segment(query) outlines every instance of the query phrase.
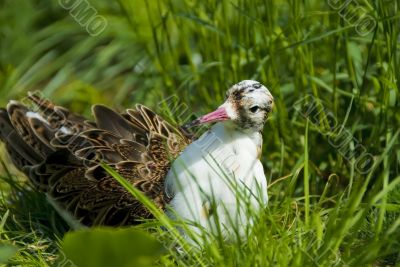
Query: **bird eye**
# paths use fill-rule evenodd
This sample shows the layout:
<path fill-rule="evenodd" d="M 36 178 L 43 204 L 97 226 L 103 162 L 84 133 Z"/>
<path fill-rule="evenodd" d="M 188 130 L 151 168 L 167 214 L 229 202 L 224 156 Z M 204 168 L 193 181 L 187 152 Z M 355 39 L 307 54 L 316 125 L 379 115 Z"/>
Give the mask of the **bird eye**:
<path fill-rule="evenodd" d="M 257 113 L 260 109 L 260 107 L 256 105 L 257 106 L 252 106 L 249 110 L 253 113 Z"/>

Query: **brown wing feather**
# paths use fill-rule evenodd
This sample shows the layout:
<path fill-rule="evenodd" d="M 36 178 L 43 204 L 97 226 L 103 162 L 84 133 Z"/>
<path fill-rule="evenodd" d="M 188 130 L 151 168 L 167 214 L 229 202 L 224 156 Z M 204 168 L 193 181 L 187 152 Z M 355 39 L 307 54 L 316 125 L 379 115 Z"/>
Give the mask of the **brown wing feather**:
<path fill-rule="evenodd" d="M 41 99 L 38 95 L 30 94 L 29 98 L 35 105 L 34 111 L 41 116 L 26 116 L 30 109 L 22 104 L 14 102 L 8 105 L 8 110 L 0 109 L 0 139 L 4 142 L 13 161 L 18 168 L 24 171 L 37 188 L 50 196 L 62 207 L 67 210 L 84 225 L 124 225 L 138 223 L 139 219 L 152 217 L 150 212 L 133 197 L 98 164 L 104 162 L 114 168 L 129 181 L 153 200 L 161 210 L 168 200 L 164 194 L 164 180 L 170 166 L 171 159 L 176 158 L 183 149 L 191 140 L 180 130 L 170 124 L 143 105 L 137 105 L 135 109 L 126 110 L 126 113 L 120 114 L 102 105 L 93 106 L 94 121 L 89 121 L 84 117 L 71 113 L 67 109 L 55 105 L 49 101 Z"/>

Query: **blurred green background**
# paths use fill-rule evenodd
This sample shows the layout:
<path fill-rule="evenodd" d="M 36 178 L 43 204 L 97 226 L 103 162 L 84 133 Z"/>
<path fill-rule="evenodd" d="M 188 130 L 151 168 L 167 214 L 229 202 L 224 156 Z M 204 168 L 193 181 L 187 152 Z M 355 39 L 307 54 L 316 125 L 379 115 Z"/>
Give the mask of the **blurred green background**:
<path fill-rule="evenodd" d="M 301 250 L 310 245 L 315 253 L 324 249 L 340 253 L 341 262 L 348 264 L 399 264 L 400 189 L 399 185 L 400 143 L 397 133 L 400 128 L 399 98 L 400 78 L 400 17 L 398 0 L 319 1 L 315 0 L 230 0 L 213 1 L 185 0 L 120 0 L 116 1 L 96 0 L 81 1 L 63 0 L 0 0 L 0 105 L 5 106 L 8 100 L 23 98 L 27 91 L 39 91 L 56 103 L 90 117 L 90 105 L 101 102 L 121 111 L 140 102 L 156 110 L 161 110 L 160 102 L 174 94 L 197 115 L 219 106 L 229 86 L 243 79 L 255 79 L 267 86 L 275 98 L 275 109 L 264 130 L 263 162 L 269 183 L 275 182 L 270 192 L 269 223 L 276 223 L 268 235 L 270 245 L 281 242 L 286 245 L 262 263 L 286 261 L 293 266 L 307 261 Z M 36 221 L 50 232 L 55 232 L 61 224 L 49 206 L 40 215 L 29 205 L 21 209 L 18 192 L 32 193 L 23 177 L 7 174 L 7 170 L 16 173 L 2 155 L 4 181 L 2 213 L 24 222 L 21 227 L 3 220 L 2 232 L 10 240 L 19 240 L 5 233 L 26 233 L 32 230 L 32 221 Z M 339 149 L 330 143 L 328 116 L 334 117 L 351 138 Z M 354 152 L 358 144 L 374 157 L 374 167 L 367 173 L 358 172 L 355 156 L 346 156 L 348 151 Z M 294 107 L 295 103 L 307 96 L 317 100 L 318 120 L 308 120 Z M 310 232 L 324 242 L 315 244 L 298 237 Z M 161 114 L 178 123 L 183 123 L 177 115 L 163 110 Z M 43 208 L 45 200 L 35 196 L 33 203 Z M 323 256 L 320 263 L 331 265 L 329 256 Z M 286 227 L 289 220 L 294 220 L 297 230 Z M 43 257 L 44 266 L 55 259 Z M 62 227 L 55 239 L 60 238 L 66 229 Z M 46 221 L 50 213 L 55 220 L 51 224 Z M 36 260 L 40 252 L 28 254 Z M 284 232 L 286 240 L 275 239 Z M 240 264 L 238 256 L 231 261 Z M 17 263 L 27 259 L 15 258 Z"/>

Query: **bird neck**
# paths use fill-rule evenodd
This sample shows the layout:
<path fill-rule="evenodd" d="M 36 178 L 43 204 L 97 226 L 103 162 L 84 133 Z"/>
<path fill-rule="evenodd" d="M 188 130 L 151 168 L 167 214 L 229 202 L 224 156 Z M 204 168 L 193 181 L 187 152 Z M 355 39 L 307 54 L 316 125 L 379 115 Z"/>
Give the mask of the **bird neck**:
<path fill-rule="evenodd" d="M 260 159 L 261 155 L 262 147 L 262 136 L 260 132 L 254 131 L 244 131 L 240 130 L 236 127 L 229 127 L 231 126 L 224 123 L 217 123 L 211 128 L 209 132 L 206 136 L 207 141 L 201 143 L 213 144 L 211 145 L 207 145 L 206 151 L 210 153 L 214 153 L 219 150 L 223 147 L 225 147 L 226 151 L 231 151 L 235 157 L 241 155 L 245 155 L 245 158 L 252 162 L 253 160 Z M 225 152 L 221 154 L 228 154 L 231 152 Z"/>
<path fill-rule="evenodd" d="M 234 124 L 228 121 L 229 122 L 220 122 L 215 124 L 210 130 L 218 138 L 222 141 L 227 143 L 229 142 L 233 142 L 238 139 L 249 138 L 253 140 L 256 145 L 258 145 L 262 143 L 262 136 L 260 132 L 255 130 L 249 129 L 243 129 L 239 128 Z"/>
<path fill-rule="evenodd" d="M 227 133 L 231 134 L 235 134 L 244 135 L 253 136 L 260 133 L 262 131 L 261 130 L 254 128 L 242 128 L 240 127 L 235 123 L 231 121 L 223 121 L 225 122 L 220 122 L 215 124 L 211 129 L 222 129 Z"/>

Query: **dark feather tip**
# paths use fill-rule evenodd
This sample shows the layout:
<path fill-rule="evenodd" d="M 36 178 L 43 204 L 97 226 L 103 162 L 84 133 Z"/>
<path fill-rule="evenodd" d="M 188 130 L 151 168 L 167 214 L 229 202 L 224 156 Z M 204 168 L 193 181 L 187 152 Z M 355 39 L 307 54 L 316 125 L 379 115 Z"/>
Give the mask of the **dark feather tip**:
<path fill-rule="evenodd" d="M 184 130 L 188 130 L 193 127 L 198 126 L 200 123 L 200 119 L 196 119 L 192 121 L 183 125 L 182 127 Z"/>

